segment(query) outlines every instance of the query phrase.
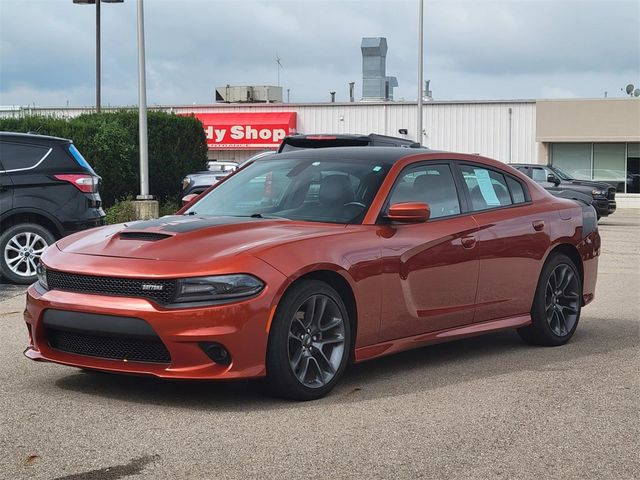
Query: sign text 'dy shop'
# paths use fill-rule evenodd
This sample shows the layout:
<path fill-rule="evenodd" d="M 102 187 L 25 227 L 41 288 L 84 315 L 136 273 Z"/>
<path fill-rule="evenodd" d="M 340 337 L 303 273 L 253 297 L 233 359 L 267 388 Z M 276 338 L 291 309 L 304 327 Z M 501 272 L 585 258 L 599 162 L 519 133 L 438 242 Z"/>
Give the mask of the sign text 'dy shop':
<path fill-rule="evenodd" d="M 196 113 L 195 117 L 202 122 L 209 149 L 254 149 L 277 148 L 285 137 L 296 133 L 296 114 L 292 112 L 261 112 L 259 113 Z"/>

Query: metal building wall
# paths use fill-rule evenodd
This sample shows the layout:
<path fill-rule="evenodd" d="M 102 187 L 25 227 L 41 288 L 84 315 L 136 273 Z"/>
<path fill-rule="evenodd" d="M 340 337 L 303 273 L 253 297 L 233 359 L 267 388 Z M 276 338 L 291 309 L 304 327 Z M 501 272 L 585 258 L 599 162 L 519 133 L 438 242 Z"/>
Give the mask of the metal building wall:
<path fill-rule="evenodd" d="M 531 100 L 516 101 L 434 102 L 427 102 L 423 108 L 423 126 L 425 133 L 422 143 L 428 148 L 467 153 L 478 153 L 507 163 L 512 162 L 537 163 L 537 147 L 535 138 L 536 112 L 536 102 Z M 400 136 L 398 129 L 407 129 L 408 133 L 405 138 L 416 139 L 416 102 L 389 102 L 384 103 L 252 104 L 220 104 L 196 106 L 164 106 L 152 108 L 176 113 L 249 112 L 263 112 L 292 111 L 298 114 L 298 133 L 376 133 L 395 136 Z M 72 117 L 93 110 L 89 108 L 76 108 L 63 107 L 59 108 L 24 108 L 20 114 L 31 113 L 61 117 Z M 240 151 L 218 150 L 210 152 L 210 157 L 222 160 L 241 160 L 256 152 L 250 151 Z M 15 112 L 8 114 L 0 111 L 0 116 L 18 116 Z"/>

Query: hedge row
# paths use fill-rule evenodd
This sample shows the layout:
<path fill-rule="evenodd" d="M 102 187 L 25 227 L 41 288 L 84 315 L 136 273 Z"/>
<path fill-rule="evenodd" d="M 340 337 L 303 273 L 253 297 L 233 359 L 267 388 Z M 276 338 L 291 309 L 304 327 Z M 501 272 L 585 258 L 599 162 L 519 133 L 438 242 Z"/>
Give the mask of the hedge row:
<path fill-rule="evenodd" d="M 139 194 L 139 154 L 138 111 L 120 111 L 114 113 L 84 114 L 70 120 L 39 116 L 29 116 L 21 118 L 0 118 L 0 131 L 31 132 L 71 139 L 94 169 L 103 179 L 101 194 L 105 206 L 111 206 L 117 200 Z M 182 179 L 186 174 L 203 169 L 207 159 L 207 146 L 202 124 L 196 118 L 160 112 L 148 112 L 149 180 L 150 193 L 162 201 L 175 200 L 180 192 Z"/>

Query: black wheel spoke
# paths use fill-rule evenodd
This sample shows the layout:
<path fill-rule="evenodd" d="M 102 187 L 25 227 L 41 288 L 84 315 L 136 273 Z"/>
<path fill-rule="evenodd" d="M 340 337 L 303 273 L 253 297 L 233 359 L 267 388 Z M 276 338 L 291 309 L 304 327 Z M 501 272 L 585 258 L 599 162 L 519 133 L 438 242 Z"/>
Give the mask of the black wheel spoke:
<path fill-rule="evenodd" d="M 304 315 L 304 320 L 303 325 L 305 329 L 309 329 L 313 323 L 313 319 L 315 316 L 316 300 L 315 296 L 306 301 L 306 309 Z"/>
<path fill-rule="evenodd" d="M 327 305 L 328 301 L 328 298 L 324 296 L 316 297 L 316 303 L 313 320 L 312 321 L 312 325 L 316 330 L 320 328 L 321 323 L 326 310 Z"/>
<path fill-rule="evenodd" d="M 310 358 L 310 362 L 313 362 L 315 370 L 316 370 L 317 374 L 316 378 L 314 380 L 319 383 L 322 387 L 326 382 L 323 368 L 320 365 L 316 357 L 312 356 L 308 358 Z"/>
<path fill-rule="evenodd" d="M 329 319 L 329 320 L 326 324 L 322 325 L 321 325 L 320 329 L 322 332 L 326 332 L 338 326 L 343 324 L 343 319 L 340 317 L 333 317 Z"/>
<path fill-rule="evenodd" d="M 303 356 L 303 351 L 301 347 L 298 351 L 290 361 L 291 366 L 294 372 L 298 369 L 299 366 Z"/>
<path fill-rule="evenodd" d="M 290 341 L 294 341 L 301 344 L 302 340 L 300 336 L 301 335 L 296 335 L 289 331 L 289 335 L 288 336 Z"/>
<path fill-rule="evenodd" d="M 328 345 L 335 344 L 340 344 L 344 343 L 344 338 L 341 334 L 339 336 L 327 338 L 325 337 L 318 341 L 318 345 L 321 347 Z"/>
<path fill-rule="evenodd" d="M 311 357 L 307 356 L 303 356 L 302 364 L 302 368 L 297 376 L 298 378 L 303 384 L 306 383 L 306 379 L 309 367 Z"/>
<path fill-rule="evenodd" d="M 322 370 L 327 370 L 330 374 L 335 374 L 335 369 L 329 359 L 325 354 L 322 349 L 314 349 L 314 357 L 319 366 L 321 361 L 323 364 Z"/>

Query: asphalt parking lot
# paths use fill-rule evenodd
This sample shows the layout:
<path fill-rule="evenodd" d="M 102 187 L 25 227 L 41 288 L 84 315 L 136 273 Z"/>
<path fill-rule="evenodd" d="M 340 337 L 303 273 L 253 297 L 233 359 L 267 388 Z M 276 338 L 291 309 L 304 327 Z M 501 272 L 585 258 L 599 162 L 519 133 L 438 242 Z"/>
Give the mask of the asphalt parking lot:
<path fill-rule="evenodd" d="M 453 479 L 480 478 L 627 479 L 640 478 L 639 442 L 640 434 L 640 306 L 640 211 L 626 210 L 600 222 L 603 241 L 596 300 L 583 310 L 580 326 L 572 341 L 562 348 L 525 347 L 514 332 L 505 332 L 416 350 L 352 367 L 332 395 L 314 403 L 287 403 L 264 396 L 259 386 L 246 383 L 188 383 L 90 373 L 58 365 L 32 362 L 21 356 L 27 340 L 22 318 L 24 288 L 0 285 L 0 321 L 3 333 L 0 351 L 0 477 L 9 479 L 234 478 L 418 478 Z"/>

